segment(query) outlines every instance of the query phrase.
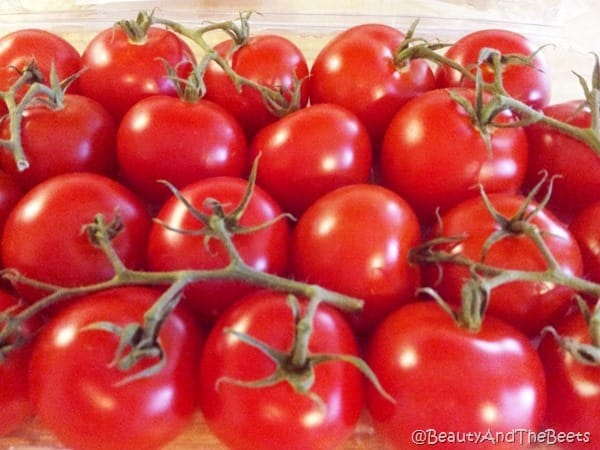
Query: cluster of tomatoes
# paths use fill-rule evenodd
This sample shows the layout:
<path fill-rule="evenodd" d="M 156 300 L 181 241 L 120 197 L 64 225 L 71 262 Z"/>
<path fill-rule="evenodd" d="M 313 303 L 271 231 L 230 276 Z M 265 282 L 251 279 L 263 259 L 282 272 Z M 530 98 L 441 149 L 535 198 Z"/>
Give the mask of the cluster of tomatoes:
<path fill-rule="evenodd" d="M 388 25 L 366 24 L 349 28 L 329 40 L 310 65 L 297 45 L 284 36 L 269 34 L 245 36 L 237 21 L 194 31 L 148 15 L 95 34 L 82 52 L 49 31 L 25 29 L 0 37 L 0 88 L 4 99 L 0 188 L 1 257 L 6 279 L 0 297 L 2 330 L 33 305 L 48 305 L 18 324 L 18 333 L 5 339 L 0 368 L 0 433 L 12 433 L 33 415 L 65 445 L 80 449 L 159 449 L 179 435 L 199 408 L 211 431 L 230 449 L 330 449 L 346 443 L 366 409 L 379 443 L 403 450 L 430 444 L 446 448 L 517 448 L 531 443 L 590 449 L 597 441 L 600 376 L 594 303 L 600 289 L 600 152 L 594 84 L 576 101 L 550 105 L 550 72 L 542 53 L 525 37 L 507 30 L 481 30 L 440 49 Z M 358 312 L 290 297 L 286 282 L 319 287 L 364 301 Z M 250 271 L 274 275 L 271 289 L 226 276 L 233 257 Z M 131 344 L 151 355 L 130 364 L 140 376 L 128 377 L 126 352 Z M 159 334 L 146 345 L 144 329 L 158 309 Z M 217 28 L 229 34 L 222 43 L 207 48 L 205 36 Z M 161 312 L 158 301 L 172 288 L 180 295 Z M 225 228 L 225 235 L 212 235 L 215 216 Z M 437 301 L 417 292 L 424 287 L 435 289 Z M 485 311 L 485 318 L 469 327 L 469 318 Z M 93 240 L 99 228 L 108 241 Z M 18 84 L 31 71 L 34 82 Z M 68 78 L 66 91 L 55 90 Z"/>

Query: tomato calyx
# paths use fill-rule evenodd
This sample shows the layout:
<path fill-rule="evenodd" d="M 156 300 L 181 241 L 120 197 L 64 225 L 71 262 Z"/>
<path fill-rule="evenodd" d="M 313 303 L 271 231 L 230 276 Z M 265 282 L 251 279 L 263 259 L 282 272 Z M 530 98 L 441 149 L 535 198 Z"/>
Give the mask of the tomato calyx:
<path fill-rule="evenodd" d="M 126 19 L 118 21 L 115 25 L 120 27 L 126 34 L 131 44 L 138 45 L 142 45 L 146 43 L 148 29 L 152 26 L 153 22 L 152 18 L 154 11 L 150 14 L 144 11 L 138 13 L 136 18 L 132 20 L 126 20 Z"/>
<path fill-rule="evenodd" d="M 567 336 L 560 336 L 553 326 L 546 326 L 542 331 L 542 336 L 545 334 L 550 334 L 561 348 L 572 356 L 578 363 L 589 366 L 600 367 L 600 302 L 596 303 L 594 310 L 591 311 L 589 305 L 581 297 L 577 296 L 576 298 L 580 313 L 582 314 L 589 331 L 590 339 L 591 343 L 584 343 Z"/>
<path fill-rule="evenodd" d="M 249 335 L 230 328 L 224 328 L 223 332 L 234 336 L 246 344 L 259 350 L 276 364 L 275 370 L 269 375 L 263 378 L 254 380 L 241 380 L 230 377 L 222 377 L 217 380 L 217 387 L 224 382 L 247 388 L 256 389 L 267 387 L 283 382 L 287 382 L 295 392 L 308 397 L 321 408 L 325 408 L 325 404 L 318 394 L 311 390 L 316 378 L 315 367 L 320 364 L 336 361 L 341 361 L 353 365 L 372 383 L 379 393 L 391 402 L 395 403 L 394 399 L 387 393 L 365 361 L 355 355 L 345 354 L 311 353 L 308 349 L 310 337 L 313 329 L 312 323 L 317 310 L 322 300 L 316 296 L 310 299 L 304 313 L 302 315 L 298 298 L 293 295 L 289 295 L 287 301 L 293 315 L 295 328 L 293 342 L 288 352 L 278 350 L 259 340 Z"/>

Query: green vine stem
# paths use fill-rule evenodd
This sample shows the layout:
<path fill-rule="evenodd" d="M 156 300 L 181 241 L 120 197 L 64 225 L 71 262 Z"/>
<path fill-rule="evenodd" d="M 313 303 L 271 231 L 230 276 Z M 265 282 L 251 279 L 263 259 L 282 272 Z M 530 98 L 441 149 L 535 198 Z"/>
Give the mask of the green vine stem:
<path fill-rule="evenodd" d="M 395 55 L 395 62 L 398 67 L 402 67 L 409 61 L 413 59 L 425 59 L 437 65 L 446 66 L 459 72 L 462 77 L 480 85 L 482 89 L 494 95 L 488 110 L 489 117 L 493 117 L 494 111 L 499 112 L 506 109 L 512 110 L 521 120 L 514 122 L 509 126 L 522 126 L 538 122 L 544 124 L 585 143 L 600 157 L 600 63 L 596 55 L 592 76 L 591 87 L 582 76 L 576 74 L 582 87 L 584 99 L 591 111 L 592 117 L 591 125 L 587 127 L 580 127 L 552 118 L 509 95 L 503 87 L 502 78 L 503 67 L 509 64 L 531 65 L 534 55 L 504 54 L 492 48 L 483 48 L 480 53 L 479 64 L 488 63 L 494 75 L 491 83 L 478 78 L 478 72 L 475 67 L 465 67 L 440 53 L 440 50 L 451 45 L 438 42 L 428 42 L 426 39 L 415 37 L 415 31 L 418 22 L 414 22 L 407 33 L 404 41 L 400 46 Z"/>

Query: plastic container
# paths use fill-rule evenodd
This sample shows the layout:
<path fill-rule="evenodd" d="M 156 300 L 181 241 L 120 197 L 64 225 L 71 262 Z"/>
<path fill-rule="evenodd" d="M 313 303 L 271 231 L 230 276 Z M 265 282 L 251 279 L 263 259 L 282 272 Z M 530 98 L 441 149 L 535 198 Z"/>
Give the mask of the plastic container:
<path fill-rule="evenodd" d="M 355 24 L 371 22 L 385 23 L 405 31 L 416 19 L 420 19 L 417 35 L 427 38 L 450 42 L 469 32 L 486 28 L 503 28 L 522 33 L 542 47 L 552 71 L 553 87 L 552 102 L 582 97 L 580 88 L 572 70 L 589 79 L 594 61 L 591 51 L 600 51 L 597 40 L 592 40 L 591 35 L 597 29 L 594 24 L 600 17 L 600 9 L 591 2 L 582 0 L 520 1 L 502 0 L 462 1 L 450 0 L 404 1 L 384 0 L 368 2 L 323 0 L 311 1 L 277 1 L 263 2 L 254 0 L 210 1 L 192 1 L 178 0 L 162 1 L 56 0 L 51 2 L 42 0 L 1 0 L 0 5 L 0 35 L 22 28 L 41 28 L 60 33 L 81 51 L 96 32 L 111 26 L 119 19 L 133 19 L 139 11 L 157 9 L 157 15 L 189 25 L 197 25 L 206 20 L 216 21 L 234 19 L 240 10 L 256 10 L 259 14 L 252 15 L 251 28 L 253 33 L 277 32 L 290 38 L 300 46 L 310 63 L 324 44 L 336 33 Z M 15 450 L 51 450 L 64 448 L 46 431 L 40 428 L 34 420 L 13 435 L 0 438 L 0 448 Z M 215 450 L 225 449 L 208 431 L 199 414 L 186 432 L 165 449 L 170 450 L 192 449 Z M 344 449 L 349 450 L 383 449 L 366 418 L 359 425 L 354 436 Z"/>

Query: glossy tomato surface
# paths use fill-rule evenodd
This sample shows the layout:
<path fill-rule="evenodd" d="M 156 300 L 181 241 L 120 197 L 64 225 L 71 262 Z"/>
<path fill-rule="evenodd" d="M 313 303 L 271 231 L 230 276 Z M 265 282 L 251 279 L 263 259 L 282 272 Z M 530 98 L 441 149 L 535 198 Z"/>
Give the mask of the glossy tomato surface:
<path fill-rule="evenodd" d="M 600 201 L 589 205 L 583 209 L 577 214 L 569 225 L 569 229 L 579 244 L 583 258 L 585 273 L 588 278 L 597 283 L 600 283 Z"/>

